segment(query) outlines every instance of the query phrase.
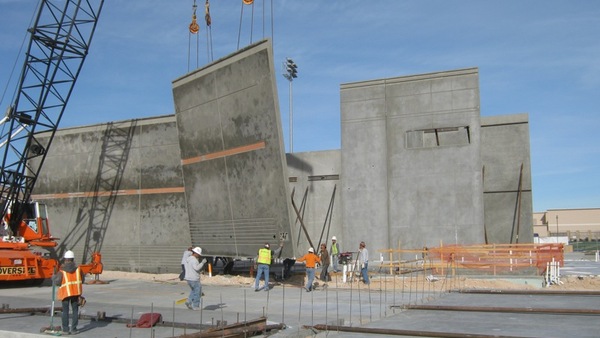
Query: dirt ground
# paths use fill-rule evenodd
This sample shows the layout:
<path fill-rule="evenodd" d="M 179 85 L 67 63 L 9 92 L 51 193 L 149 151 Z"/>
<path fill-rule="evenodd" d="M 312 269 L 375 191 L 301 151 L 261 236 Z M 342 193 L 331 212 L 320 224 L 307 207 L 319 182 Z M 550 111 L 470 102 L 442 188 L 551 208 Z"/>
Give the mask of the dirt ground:
<path fill-rule="evenodd" d="M 371 279 L 370 289 L 375 290 L 407 290 L 440 291 L 454 289 L 467 289 L 486 290 L 490 289 L 501 290 L 524 290 L 539 289 L 538 286 L 524 284 L 499 277 L 482 279 L 463 277 L 458 277 L 446 280 L 433 278 L 430 281 L 422 277 L 397 276 L 393 278 L 389 276 L 376 276 Z M 543 290 L 596 291 L 600 291 L 600 276 L 562 276 L 559 284 L 547 286 Z M 129 279 L 152 281 L 166 283 L 185 283 L 178 280 L 178 274 L 159 274 L 137 273 L 117 271 L 104 271 L 100 276 L 100 280 Z M 222 275 L 212 276 L 204 275 L 201 280 L 203 285 L 231 285 L 252 287 L 255 278 L 244 276 Z M 332 281 L 326 283 L 329 288 L 365 288 L 365 285 L 357 281 L 342 283 L 342 274 L 332 275 Z M 284 282 L 286 286 L 299 287 L 304 284 L 304 275 L 295 275 Z M 320 280 L 315 281 L 319 284 L 323 284 Z"/>

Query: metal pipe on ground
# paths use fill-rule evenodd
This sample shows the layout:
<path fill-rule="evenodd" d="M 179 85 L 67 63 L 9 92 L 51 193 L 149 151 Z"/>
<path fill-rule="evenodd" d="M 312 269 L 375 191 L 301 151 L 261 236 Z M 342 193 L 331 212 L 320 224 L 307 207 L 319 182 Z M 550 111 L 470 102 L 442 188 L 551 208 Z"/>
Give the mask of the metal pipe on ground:
<path fill-rule="evenodd" d="M 600 315 L 600 310 L 594 309 L 574 309 L 552 308 L 534 308 L 512 307 L 486 307 L 464 306 L 453 306 L 431 305 L 409 305 L 402 307 L 406 309 L 421 310 L 457 311 L 474 312 L 494 312 L 517 313 L 536 313 L 559 314 L 571 314 L 594 315 Z"/>
<path fill-rule="evenodd" d="M 473 334 L 446 332 L 424 331 L 393 329 L 370 328 L 360 327 L 340 326 L 319 324 L 311 327 L 314 329 L 322 331 L 328 330 L 329 331 L 337 331 L 355 333 L 391 335 L 421 337 L 431 337 L 456 338 L 475 337 Z M 488 335 L 477 334 L 476 337 L 481 338 L 517 338 L 514 336 Z"/>
<path fill-rule="evenodd" d="M 547 295 L 566 296 L 577 295 L 596 296 L 600 296 L 600 291 L 596 291 L 558 290 L 499 290 L 489 289 L 485 290 L 481 289 L 477 290 L 473 289 L 460 289 L 458 290 L 450 290 L 449 292 L 467 293 L 474 294 L 504 294 L 527 295 Z"/>
<path fill-rule="evenodd" d="M 232 324 L 218 328 L 214 328 L 200 332 L 190 334 L 186 334 L 179 336 L 174 337 L 176 338 L 196 338 L 229 337 L 251 337 L 267 330 L 282 329 L 286 326 L 283 324 L 267 325 L 265 316 L 257 319 L 246 322 Z"/>
<path fill-rule="evenodd" d="M 39 308 L 4 308 L 0 309 L 0 314 L 13 313 L 48 313 L 52 310 L 48 307 L 43 307 Z M 55 307 L 54 310 L 56 312 L 60 312 L 62 311 L 62 307 Z"/>

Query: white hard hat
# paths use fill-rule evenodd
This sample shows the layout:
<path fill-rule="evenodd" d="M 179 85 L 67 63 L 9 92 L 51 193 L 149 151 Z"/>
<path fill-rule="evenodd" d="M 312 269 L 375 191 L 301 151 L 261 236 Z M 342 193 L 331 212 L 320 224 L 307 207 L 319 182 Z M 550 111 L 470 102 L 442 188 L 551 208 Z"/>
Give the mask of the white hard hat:
<path fill-rule="evenodd" d="M 336 236 L 334 236 L 330 239 L 333 240 L 337 240 Z"/>
<path fill-rule="evenodd" d="M 202 249 L 200 247 L 196 247 L 192 249 L 193 252 L 199 255 L 203 254 L 202 253 Z"/>
<path fill-rule="evenodd" d="M 314 253 L 314 249 L 312 247 L 308 249 L 308 252 Z"/>
<path fill-rule="evenodd" d="M 64 257 L 66 259 L 74 259 L 75 257 L 74 252 L 70 250 L 69 250 L 65 252 Z"/>

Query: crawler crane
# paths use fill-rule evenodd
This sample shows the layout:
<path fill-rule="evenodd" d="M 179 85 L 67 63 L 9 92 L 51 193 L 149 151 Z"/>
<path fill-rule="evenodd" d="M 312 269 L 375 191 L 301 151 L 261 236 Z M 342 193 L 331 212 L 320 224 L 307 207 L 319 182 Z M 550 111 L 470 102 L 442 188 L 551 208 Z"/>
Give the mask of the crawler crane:
<path fill-rule="evenodd" d="M 57 239 L 51 235 L 46 206 L 30 199 L 45 158 L 87 54 L 103 4 L 104 0 L 40 0 L 33 25 L 28 31 L 30 38 L 15 97 L 0 122 L 0 147 L 2 151 L 0 181 L 0 282 L 21 281 L 40 282 L 50 277 L 59 266 L 58 258 L 46 251 L 58 245 Z M 91 263 L 80 265 L 83 272 L 99 275 L 103 269 L 100 253 L 93 253 Z M 37 136 L 42 133 L 52 135 L 43 142 Z"/>

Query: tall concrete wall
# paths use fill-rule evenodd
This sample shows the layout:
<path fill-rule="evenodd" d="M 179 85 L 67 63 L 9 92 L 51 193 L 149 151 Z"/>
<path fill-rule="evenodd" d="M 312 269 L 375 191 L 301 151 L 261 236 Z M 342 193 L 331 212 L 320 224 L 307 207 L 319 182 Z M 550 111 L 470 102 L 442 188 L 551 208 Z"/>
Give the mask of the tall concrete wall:
<path fill-rule="evenodd" d="M 33 197 L 48 204 L 53 235 L 61 238 L 58 250 L 75 249 L 78 260 L 89 259 L 89 251 L 99 247 L 107 269 L 159 272 L 179 272 L 182 251 L 189 245 L 201 245 L 208 255 L 222 255 L 225 248 L 233 256 L 247 249 L 251 255 L 265 241 L 276 243 L 280 233 L 288 232 L 283 258 L 303 254 L 310 245 L 291 205 L 291 191 L 314 247 L 321 241 L 329 243 L 332 235 L 338 236 L 343 251 L 356 251 L 361 240 L 366 241 L 373 261 L 381 249 L 401 247 L 406 249 L 460 243 L 508 243 L 519 235 L 519 242 L 532 242 L 531 193 L 528 122 L 526 114 L 479 118 L 478 69 L 469 69 L 346 84 L 341 86 L 342 150 L 295 153 L 284 156 L 270 45 L 262 42 L 173 82 L 178 115 L 166 116 L 59 130 L 50 149 Z M 257 230 L 258 235 L 237 233 L 237 229 Z"/>
<path fill-rule="evenodd" d="M 531 171 L 530 164 L 529 127 L 527 113 L 502 116 L 486 117 L 482 118 L 481 131 L 485 215 L 486 236 L 488 243 L 533 243 L 533 216 Z"/>
<path fill-rule="evenodd" d="M 286 165 L 276 87 L 272 47 L 269 40 L 265 40 L 178 79 L 173 82 L 173 92 L 176 110 L 186 198 L 192 242 L 201 244 L 205 252 L 228 256 L 253 256 L 266 241 L 276 245 L 280 240 L 288 243 L 284 246 L 283 255 L 293 256 L 294 242 L 291 238 L 290 217 Z"/>
<path fill-rule="evenodd" d="M 462 243 L 482 243 L 484 239 L 482 194 L 478 72 L 475 68 L 346 84 L 341 85 L 342 142 L 342 192 L 344 235 L 352 243 L 365 241 L 372 250 L 401 247 L 406 249 Z"/>
<path fill-rule="evenodd" d="M 163 272 L 179 272 L 182 252 L 191 244 L 181 170 L 179 145 L 174 115 L 150 119 L 123 121 L 80 128 L 64 129 L 58 131 L 50 148 L 36 186 L 34 199 L 48 204 L 51 233 L 60 239 L 59 254 L 67 250 L 75 250 L 78 262 L 90 260 L 90 251 L 100 250 L 106 269 L 134 271 Z"/>
<path fill-rule="evenodd" d="M 298 217 L 292 217 L 292 230 L 297 238 L 298 253 L 302 254 L 306 252 L 309 247 L 314 246 L 316 250 L 320 243 L 326 243 L 329 249 L 331 236 L 336 236 L 339 244 L 343 247 L 344 239 L 342 235 L 340 189 L 340 178 L 341 152 L 337 150 L 330 150 L 326 151 L 321 151 L 286 154 L 290 189 L 294 194 L 294 203 L 301 217 L 302 223 Z"/>

